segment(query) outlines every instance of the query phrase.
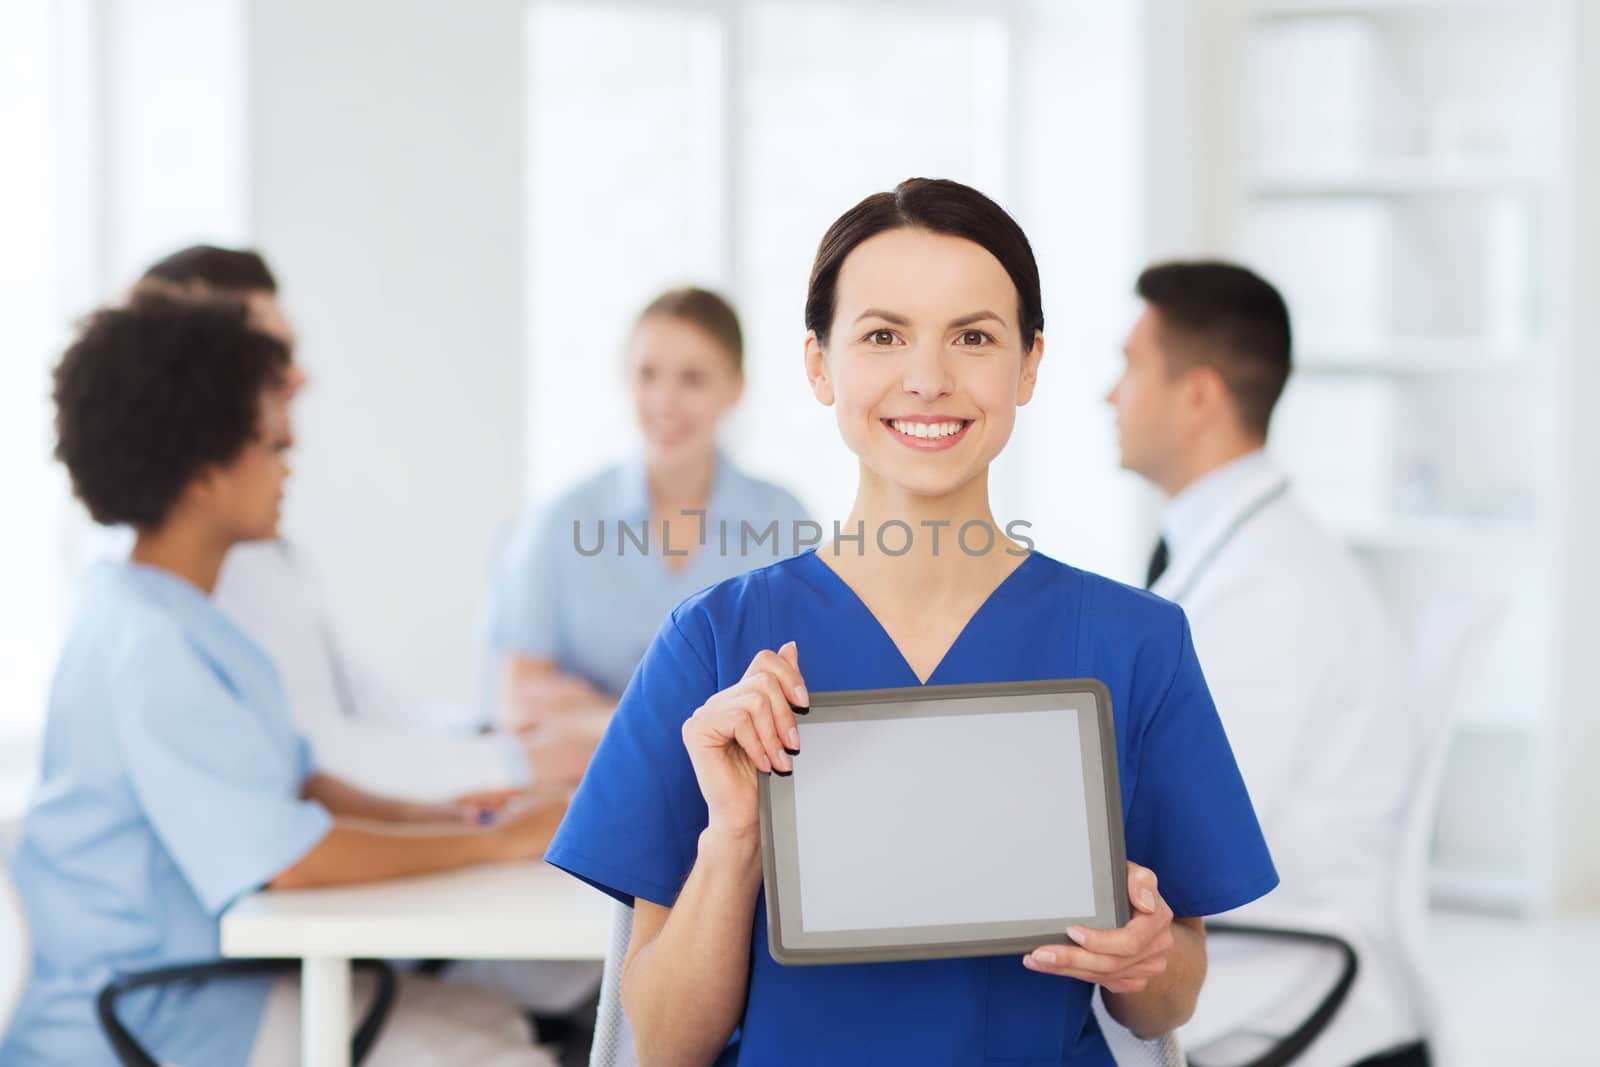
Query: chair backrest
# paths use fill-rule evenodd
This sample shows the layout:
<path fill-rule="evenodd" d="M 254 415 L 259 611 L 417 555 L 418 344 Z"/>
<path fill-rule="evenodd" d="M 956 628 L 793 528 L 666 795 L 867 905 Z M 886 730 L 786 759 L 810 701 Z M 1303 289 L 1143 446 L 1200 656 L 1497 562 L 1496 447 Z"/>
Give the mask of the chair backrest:
<path fill-rule="evenodd" d="M 1427 969 L 1423 935 L 1427 922 L 1427 873 L 1444 772 L 1457 721 L 1462 684 L 1507 607 L 1504 597 L 1458 588 L 1442 588 L 1431 595 L 1419 615 L 1411 644 L 1407 687 L 1414 714 L 1416 753 L 1413 767 L 1414 783 L 1404 821 L 1401 860 L 1396 883 L 1401 949 L 1411 974 L 1413 997 L 1427 1029 L 1433 1062 L 1451 1062 L 1437 1027 L 1439 1015 Z"/>
<path fill-rule="evenodd" d="M 589 1067 L 638 1067 L 633 1038 L 620 998 L 620 977 L 632 931 L 633 908 L 615 902 L 612 916 L 610 940 L 603 970 L 600 996 Z"/>
<path fill-rule="evenodd" d="M 32 945 L 27 915 L 10 873 L 8 858 L 10 853 L 8 828 L 0 825 L 0 1035 L 4 1034 L 30 977 L 32 958 Z"/>
<path fill-rule="evenodd" d="M 613 909 L 610 941 L 604 965 L 594 1039 L 589 1062 L 591 1067 L 637 1067 L 633 1038 L 620 1000 L 620 974 L 631 936 L 633 909 L 619 903 Z M 1097 994 L 1092 1002 L 1118 1067 L 1187 1067 L 1175 1036 L 1169 1035 L 1155 1041 L 1142 1041 L 1111 1019 Z"/>

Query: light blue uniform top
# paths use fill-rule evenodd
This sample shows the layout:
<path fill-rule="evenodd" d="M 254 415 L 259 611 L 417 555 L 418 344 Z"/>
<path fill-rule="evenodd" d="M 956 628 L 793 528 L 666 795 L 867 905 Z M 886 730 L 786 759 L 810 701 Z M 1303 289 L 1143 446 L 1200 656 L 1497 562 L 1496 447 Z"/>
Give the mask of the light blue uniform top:
<path fill-rule="evenodd" d="M 230 902 L 295 863 L 330 830 L 331 816 L 319 805 L 298 799 L 309 770 L 309 749 L 293 730 L 273 665 L 196 588 L 166 572 L 132 563 L 102 563 L 91 573 L 53 683 L 39 784 L 10 867 L 26 908 L 35 944 L 32 977 L 0 1052 L 5 1067 L 113 1065 L 117 1061 L 95 1022 L 94 997 L 115 974 L 216 958 L 219 954 L 219 915 Z M 230 980 L 132 993 L 118 1004 L 123 1023 L 158 1062 L 186 1067 L 241 1067 L 249 1056 L 266 996 L 266 979 Z"/>
<path fill-rule="evenodd" d="M 969 621 L 928 681 L 935 685 L 1083 678 L 1103 680 L 1111 695 L 1128 859 L 1155 870 L 1161 893 L 1179 917 L 1206 916 L 1241 906 L 1274 888 L 1278 878 L 1198 662 L 1184 614 L 1175 605 L 1034 553 L 1020 564 Z M 708 813 L 682 740 L 681 725 L 709 696 L 739 681 L 756 653 L 794 639 L 809 692 L 919 685 L 918 678 L 863 601 L 813 552 L 726 581 L 686 601 L 665 620 L 627 690 L 545 858 L 631 905 L 637 897 L 671 907 L 694 864 Z M 920 1067 L 972 1067 L 983 1064 L 1115 1067 L 1091 1009 L 1091 985 L 1025 969 L 1020 955 L 908 962 L 784 967 L 769 955 L 765 900 L 757 900 L 751 929 L 749 986 L 738 1033 L 716 1062 L 719 1067 L 916 1064 Z M 1035 751 L 1018 773 L 1050 774 L 1055 755 Z M 862 811 L 867 825 L 892 826 L 885 813 Z"/>
<path fill-rule="evenodd" d="M 703 525 L 704 542 L 696 544 L 703 523 L 692 516 L 670 517 L 672 543 L 663 546 L 654 535 L 641 547 L 651 508 L 645 466 L 638 460 L 612 468 L 573 488 L 518 523 L 501 558 L 492 593 L 487 628 L 487 644 L 495 655 L 515 654 L 555 660 L 564 672 L 580 675 L 607 692 L 620 695 L 662 621 L 674 607 L 690 595 L 717 582 L 795 554 L 797 540 L 820 535 L 797 499 L 784 488 L 744 475 L 719 453 Z M 695 552 L 681 570 L 670 569 L 665 554 L 691 549 Z"/>

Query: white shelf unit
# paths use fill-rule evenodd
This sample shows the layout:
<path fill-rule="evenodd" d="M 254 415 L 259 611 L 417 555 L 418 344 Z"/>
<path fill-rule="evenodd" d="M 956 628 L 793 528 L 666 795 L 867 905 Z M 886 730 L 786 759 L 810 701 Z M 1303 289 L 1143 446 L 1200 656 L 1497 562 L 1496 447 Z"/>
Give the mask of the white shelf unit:
<path fill-rule="evenodd" d="M 1509 10 L 1517 6 L 1520 0 L 1259 0 L 1248 6 L 1249 14 L 1258 19 L 1320 17 L 1340 15 L 1380 15 L 1402 13 L 1423 13 L 1436 16 L 1478 10 Z"/>
<path fill-rule="evenodd" d="M 1156 77 L 1150 104 L 1153 144 L 1153 251 L 1158 255 L 1221 255 L 1249 263 L 1283 288 L 1295 322 L 1297 366 L 1273 429 L 1273 445 L 1312 504 L 1353 545 L 1404 625 L 1433 590 L 1465 586 L 1503 599 L 1506 615 L 1466 683 L 1434 842 L 1436 899 L 1498 911 L 1536 911 L 1550 903 L 1555 876 L 1553 764 L 1563 700 L 1559 643 L 1564 580 L 1559 527 L 1574 488 L 1559 454 L 1568 311 L 1554 296 L 1571 286 L 1566 244 L 1570 6 L 1564 2 L 1277 2 L 1152 0 L 1151 19 L 1173 18 L 1153 34 L 1154 61 L 1177 71 Z M 1179 52 L 1202 48 L 1206 63 Z"/>
<path fill-rule="evenodd" d="M 1490 160 L 1465 159 L 1392 159 L 1344 167 L 1288 168 L 1280 166 L 1259 171 L 1252 181 L 1252 192 L 1259 196 L 1399 196 L 1536 192 L 1546 184 L 1536 165 Z"/>

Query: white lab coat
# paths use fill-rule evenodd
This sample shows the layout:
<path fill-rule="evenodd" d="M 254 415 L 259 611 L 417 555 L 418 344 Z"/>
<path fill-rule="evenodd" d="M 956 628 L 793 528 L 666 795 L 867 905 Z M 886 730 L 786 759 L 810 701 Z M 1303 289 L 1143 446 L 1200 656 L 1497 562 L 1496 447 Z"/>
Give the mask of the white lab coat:
<path fill-rule="evenodd" d="M 1280 875 L 1280 888 L 1226 917 L 1233 921 L 1335 932 L 1352 942 L 1359 956 L 1359 974 L 1349 996 L 1327 1030 L 1295 1062 L 1298 1067 L 1346 1067 L 1372 1054 L 1419 1040 L 1420 1026 L 1404 958 L 1398 950 L 1396 871 L 1416 745 L 1403 694 L 1400 655 L 1389 621 L 1365 574 L 1344 546 L 1312 517 L 1295 497 L 1282 470 L 1260 451 L 1208 475 L 1174 500 L 1164 522 L 1171 564 L 1151 590 L 1181 604 L 1189 617 L 1200 660 Z M 1295 1004 L 1305 1005 L 1305 950 L 1267 949 L 1229 952 L 1219 938 L 1195 1018 L 1179 1035 L 1191 1049 L 1282 1002 L 1286 990 L 1302 994 Z"/>
<path fill-rule="evenodd" d="M 237 545 L 228 553 L 214 593 L 217 605 L 272 659 L 278 670 L 295 726 L 309 741 L 317 768 L 380 795 L 422 801 L 448 799 L 469 792 L 524 784 L 527 774 L 516 774 L 522 757 L 516 743 L 503 735 L 469 733 L 450 727 L 447 715 L 399 692 L 348 652 L 330 624 L 316 581 L 296 551 L 280 540 Z"/>

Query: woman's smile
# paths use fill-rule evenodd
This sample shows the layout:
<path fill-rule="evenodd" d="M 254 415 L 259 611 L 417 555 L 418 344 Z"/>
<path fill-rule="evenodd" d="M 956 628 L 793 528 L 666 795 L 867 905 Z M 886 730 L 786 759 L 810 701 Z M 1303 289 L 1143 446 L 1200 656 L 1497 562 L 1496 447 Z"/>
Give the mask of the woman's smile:
<path fill-rule="evenodd" d="M 965 437 L 974 420 L 943 416 L 909 416 L 894 418 L 885 418 L 880 420 L 892 438 L 909 448 L 921 451 L 943 451 L 954 447 Z"/>

